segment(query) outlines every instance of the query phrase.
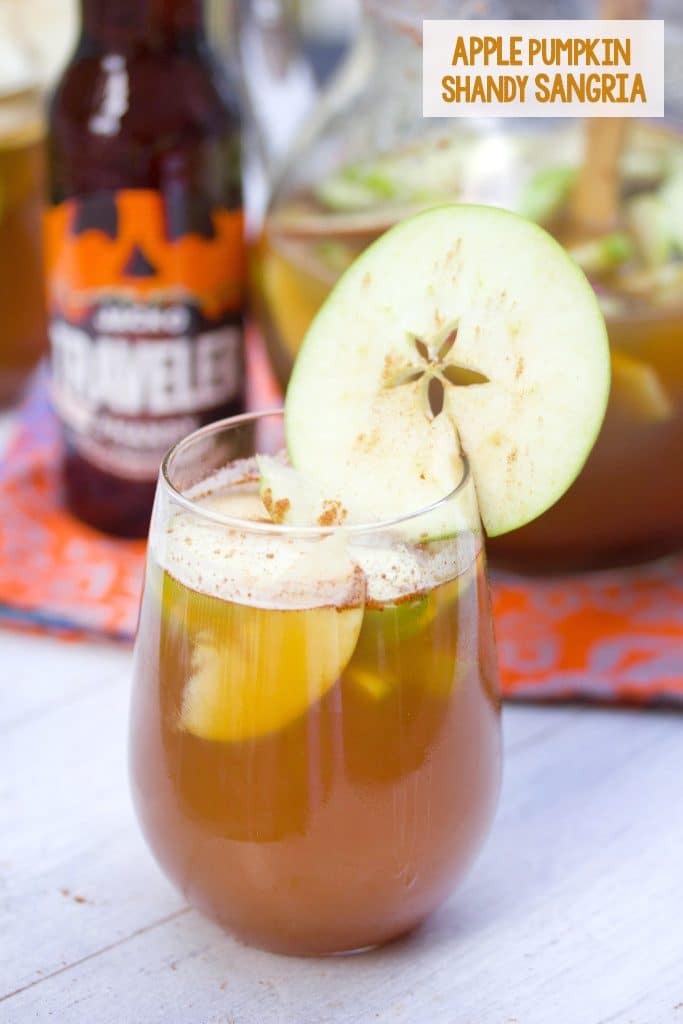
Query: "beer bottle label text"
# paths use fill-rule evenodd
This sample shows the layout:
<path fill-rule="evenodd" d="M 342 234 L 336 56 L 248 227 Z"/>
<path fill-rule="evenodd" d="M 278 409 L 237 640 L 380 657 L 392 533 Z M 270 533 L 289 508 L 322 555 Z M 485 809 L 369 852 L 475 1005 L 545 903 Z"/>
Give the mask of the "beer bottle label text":
<path fill-rule="evenodd" d="M 219 417 L 239 394 L 243 382 L 242 319 L 246 275 L 241 211 L 205 210 L 196 202 L 144 189 L 95 194 L 66 201 L 48 212 L 46 219 L 46 248 L 54 405 L 67 431 L 67 441 L 100 468 L 130 479 L 155 479 L 164 452 L 181 437 L 209 419 Z"/>

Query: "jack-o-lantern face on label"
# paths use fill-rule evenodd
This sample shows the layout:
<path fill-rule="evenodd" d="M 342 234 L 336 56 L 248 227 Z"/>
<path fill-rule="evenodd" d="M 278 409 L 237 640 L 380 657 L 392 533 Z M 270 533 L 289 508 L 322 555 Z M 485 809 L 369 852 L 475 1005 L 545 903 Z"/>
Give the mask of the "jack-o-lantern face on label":
<path fill-rule="evenodd" d="M 246 264 L 241 211 L 208 208 L 200 199 L 171 191 L 163 194 L 150 190 L 126 190 L 69 200 L 49 211 L 46 217 L 46 254 L 54 403 L 67 431 L 67 441 L 99 467 L 127 478 L 154 479 L 166 448 L 202 423 L 225 414 L 239 396 L 243 381 L 242 318 L 245 290 Z"/>

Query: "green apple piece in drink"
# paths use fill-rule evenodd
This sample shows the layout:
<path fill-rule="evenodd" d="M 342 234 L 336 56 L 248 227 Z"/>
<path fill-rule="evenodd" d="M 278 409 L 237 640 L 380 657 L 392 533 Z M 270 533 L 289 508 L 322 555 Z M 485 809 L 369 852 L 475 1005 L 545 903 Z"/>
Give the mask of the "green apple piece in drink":
<path fill-rule="evenodd" d="M 609 391 L 610 365 L 605 323 L 592 289 L 583 272 L 559 244 L 540 227 L 516 215 L 490 207 L 451 205 L 430 210 L 395 225 L 366 250 L 341 278 L 311 324 L 295 365 L 286 398 L 286 440 L 292 467 L 317 484 L 323 494 L 343 495 L 349 507 L 362 507 L 383 521 L 432 505 L 456 489 L 463 475 L 463 452 L 469 461 L 484 525 L 491 537 L 518 528 L 541 514 L 563 494 L 579 473 L 602 425 Z M 428 536 L 447 536 L 459 527 L 432 520 Z"/>
<path fill-rule="evenodd" d="M 261 502 L 271 520 L 276 523 L 296 527 L 328 527 L 365 525 L 370 526 L 381 518 L 372 502 L 364 503 L 362 496 L 350 503 L 341 495 L 325 489 L 312 478 L 286 464 L 281 458 L 263 455 L 256 457 L 260 475 L 259 493 Z M 463 487 L 446 510 L 438 504 L 436 508 L 424 511 L 416 520 L 409 516 L 404 522 L 401 515 L 395 517 L 395 533 L 400 534 L 404 540 L 416 543 L 444 539 L 466 531 L 476 533 L 481 530 L 475 495 L 471 488 Z M 450 437 L 449 450 L 457 443 L 456 438 Z M 465 473 L 461 458 L 461 479 Z"/>
<path fill-rule="evenodd" d="M 349 512 L 341 497 L 325 493 L 315 480 L 308 478 L 277 457 L 259 454 L 256 459 L 260 474 L 259 493 L 262 502 L 272 522 L 293 526 L 308 526 L 317 525 L 322 527 L 342 525 L 350 521 Z"/>

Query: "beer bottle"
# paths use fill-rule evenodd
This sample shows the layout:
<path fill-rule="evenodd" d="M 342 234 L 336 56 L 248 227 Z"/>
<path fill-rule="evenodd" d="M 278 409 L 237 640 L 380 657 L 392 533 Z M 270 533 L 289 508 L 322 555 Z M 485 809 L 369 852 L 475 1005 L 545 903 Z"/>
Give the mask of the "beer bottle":
<path fill-rule="evenodd" d="M 240 123 L 236 93 L 219 70 L 207 45 L 201 0 L 81 0 L 82 31 L 77 47 L 57 86 L 50 105 L 48 151 L 50 206 L 46 216 L 46 267 L 54 403 L 64 431 L 64 479 L 67 505 L 79 518 L 98 528 L 122 536 L 143 536 L 147 529 L 156 479 L 163 453 L 180 437 L 203 423 L 242 411 L 244 393 L 243 332 L 245 273 L 240 163 Z"/>

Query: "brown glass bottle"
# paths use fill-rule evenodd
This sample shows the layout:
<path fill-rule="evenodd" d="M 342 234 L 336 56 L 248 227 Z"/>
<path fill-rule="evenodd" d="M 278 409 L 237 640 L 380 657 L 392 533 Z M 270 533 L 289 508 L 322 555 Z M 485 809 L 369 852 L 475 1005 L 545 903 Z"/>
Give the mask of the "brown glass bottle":
<path fill-rule="evenodd" d="M 54 402 L 65 431 L 64 478 L 67 505 L 78 517 L 96 527 L 124 537 L 146 534 L 159 465 L 166 448 L 200 424 L 242 411 L 244 394 L 243 315 L 245 274 L 240 163 L 240 123 L 236 93 L 218 69 L 206 41 L 201 0 L 82 0 L 82 32 L 77 47 L 57 86 L 50 106 L 48 151 L 51 205 L 46 217 L 46 256 Z"/>

